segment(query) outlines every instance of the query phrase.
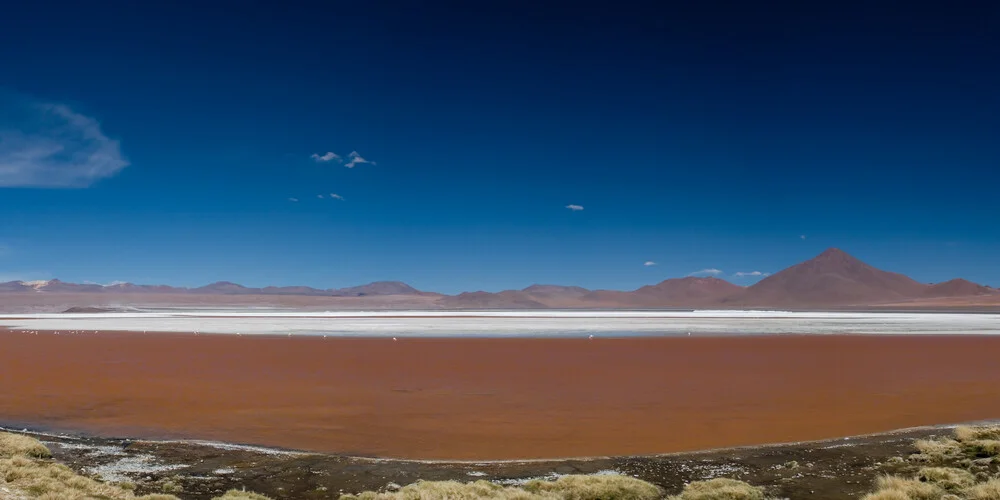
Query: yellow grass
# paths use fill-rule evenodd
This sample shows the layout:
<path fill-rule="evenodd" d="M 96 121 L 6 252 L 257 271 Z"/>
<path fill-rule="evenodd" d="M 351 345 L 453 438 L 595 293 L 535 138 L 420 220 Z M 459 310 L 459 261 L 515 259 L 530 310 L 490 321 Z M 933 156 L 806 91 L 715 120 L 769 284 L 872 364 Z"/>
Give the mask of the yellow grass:
<path fill-rule="evenodd" d="M 685 486 L 680 494 L 671 498 L 671 500 L 764 500 L 766 497 L 762 489 L 741 481 L 725 478 L 717 478 L 713 480 L 693 482 Z"/>
<path fill-rule="evenodd" d="M 628 476 L 618 475 L 572 475 L 561 477 L 553 481 L 541 480 L 530 481 L 522 487 L 506 487 L 482 480 L 469 483 L 463 483 L 455 481 L 419 481 L 394 492 L 364 492 L 357 495 L 342 495 L 341 500 L 361 499 L 366 500 L 470 500 L 485 499 L 508 500 L 654 500 L 662 497 L 662 491 L 655 485 Z"/>
<path fill-rule="evenodd" d="M 0 476 L 11 488 L 22 491 L 31 497 L 43 500 L 72 500 L 96 498 L 114 500 L 129 500 L 137 498 L 153 500 L 148 497 L 137 497 L 130 491 L 111 484 L 104 483 L 79 475 L 64 465 L 35 459 L 25 456 L 16 456 L 6 459 L 0 459 Z M 172 496 L 159 496 L 160 500 L 178 500 Z"/>
<path fill-rule="evenodd" d="M 466 500 L 487 499 L 508 500 L 557 500 L 562 498 L 552 493 L 532 493 L 516 487 L 503 487 L 487 481 L 480 480 L 472 483 L 462 483 L 455 481 L 419 481 L 404 487 L 397 492 L 378 492 L 368 491 L 355 495 L 342 495 L 341 500 Z"/>
<path fill-rule="evenodd" d="M 523 488 L 531 493 L 555 493 L 560 498 L 568 500 L 601 499 L 632 500 L 647 500 L 660 498 L 663 490 L 652 484 L 626 475 L 608 474 L 606 475 L 572 475 L 562 476 L 554 481 L 536 480 L 528 482 Z"/>
<path fill-rule="evenodd" d="M 864 500 L 874 500 L 877 498 L 891 498 L 891 495 L 902 495 L 911 500 L 938 500 L 946 494 L 946 491 L 938 485 L 914 479 L 909 479 L 897 476 L 881 476 L 876 481 L 876 492 L 865 497 Z"/>
<path fill-rule="evenodd" d="M 0 458 L 9 458 L 15 456 L 25 456 L 37 458 L 47 458 L 51 456 L 50 450 L 37 440 L 24 435 L 0 432 Z"/>
<path fill-rule="evenodd" d="M 963 493 L 963 497 L 969 500 L 1000 500 L 1000 479 L 992 479 L 986 482 L 981 483 L 967 489 Z"/>
<path fill-rule="evenodd" d="M 924 467 L 919 470 L 917 476 L 918 480 L 936 485 L 948 491 L 956 491 L 974 485 L 976 482 L 975 476 L 971 473 L 965 470 L 948 467 Z"/>
<path fill-rule="evenodd" d="M 959 426 L 954 430 L 955 437 L 958 441 L 989 440 L 1000 440 L 1000 426 Z"/>

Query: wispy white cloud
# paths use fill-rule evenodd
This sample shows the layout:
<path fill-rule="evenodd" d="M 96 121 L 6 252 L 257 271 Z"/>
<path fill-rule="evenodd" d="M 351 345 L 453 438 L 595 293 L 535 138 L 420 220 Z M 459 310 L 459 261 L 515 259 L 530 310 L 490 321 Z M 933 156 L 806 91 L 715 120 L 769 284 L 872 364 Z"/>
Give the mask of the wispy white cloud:
<path fill-rule="evenodd" d="M 584 210 L 584 206 L 573 204 L 571 204 L 564 207 L 572 211 L 580 211 Z"/>
<path fill-rule="evenodd" d="M 318 196 L 317 194 L 317 198 L 322 199 L 324 198 L 324 195 L 323 194 L 319 194 Z"/>
<path fill-rule="evenodd" d="M 328 152 L 321 155 L 317 153 L 312 154 L 311 157 L 313 160 L 319 163 L 324 163 L 334 161 L 339 163 L 343 161 L 341 156 L 338 155 L 333 152 Z"/>
<path fill-rule="evenodd" d="M 713 276 L 718 275 L 723 273 L 723 271 L 718 269 L 712 268 L 706 268 L 708 269 L 703 269 L 689 274 L 688 276 Z"/>
<path fill-rule="evenodd" d="M 735 277 L 758 277 L 769 276 L 771 273 L 767 273 L 758 271 L 752 271 L 750 272 L 737 272 L 732 275 Z"/>
<path fill-rule="evenodd" d="M 352 151 L 352 152 L 348 154 L 348 162 L 343 165 L 348 168 L 353 168 L 358 165 L 363 164 L 367 164 L 376 165 L 376 163 L 368 160 L 363 157 L 356 151 Z"/>
<path fill-rule="evenodd" d="M 330 193 L 330 198 L 342 201 L 346 200 L 344 198 L 344 197 L 338 194 L 334 193 Z"/>
<path fill-rule="evenodd" d="M 656 266 L 657 264 L 656 262 L 652 261 L 645 261 L 643 265 L 648 267 L 651 266 Z"/>
<path fill-rule="evenodd" d="M 288 201 L 294 202 L 298 202 L 300 200 L 291 196 L 289 199 L 288 197 Z"/>
<path fill-rule="evenodd" d="M 800 239 L 802 240 L 806 240 L 807 238 L 807 236 L 803 234 L 804 235 L 800 235 Z"/>
<path fill-rule="evenodd" d="M 79 113 L 64 105 L 38 102 L 18 96 L 0 95 L 0 187 L 86 188 L 98 180 L 114 176 L 129 165 L 121 151 L 119 142 L 106 136 L 97 120 Z"/>

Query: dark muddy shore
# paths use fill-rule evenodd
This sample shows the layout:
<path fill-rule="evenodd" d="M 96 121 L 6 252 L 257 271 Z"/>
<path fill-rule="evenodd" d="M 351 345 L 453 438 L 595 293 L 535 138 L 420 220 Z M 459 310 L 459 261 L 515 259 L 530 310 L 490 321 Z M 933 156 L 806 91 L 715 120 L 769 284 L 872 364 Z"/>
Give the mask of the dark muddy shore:
<path fill-rule="evenodd" d="M 205 443 L 138 441 L 27 433 L 42 440 L 52 451 L 55 459 L 87 475 L 135 483 L 137 493 L 170 492 L 184 499 L 208 499 L 232 488 L 244 488 L 278 499 L 335 499 L 342 493 L 390 489 L 423 479 L 470 481 L 480 479 L 504 482 L 562 474 L 587 474 L 612 471 L 635 476 L 663 487 L 668 493 L 678 492 L 686 482 L 727 476 L 765 487 L 770 495 L 781 498 L 839 499 L 857 497 L 870 490 L 875 478 L 881 473 L 906 473 L 918 466 L 909 462 L 889 461 L 893 457 L 905 457 L 914 452 L 913 439 L 950 435 L 951 428 L 935 427 L 827 441 L 720 450 L 649 457 L 627 457 L 520 462 L 425 462 L 356 458 Z"/>

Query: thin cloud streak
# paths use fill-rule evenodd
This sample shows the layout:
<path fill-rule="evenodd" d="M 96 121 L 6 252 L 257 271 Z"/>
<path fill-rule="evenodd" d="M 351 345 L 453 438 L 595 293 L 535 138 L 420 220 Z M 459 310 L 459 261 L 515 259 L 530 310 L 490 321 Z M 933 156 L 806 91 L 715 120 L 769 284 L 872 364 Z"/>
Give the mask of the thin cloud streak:
<path fill-rule="evenodd" d="M 62 104 L 41 103 L 17 97 L 0 96 L 0 187 L 63 188 L 85 188 L 102 179 L 113 177 L 130 164 L 122 154 L 119 142 L 106 136 L 97 120 L 79 113 Z"/>
<path fill-rule="evenodd" d="M 723 273 L 723 271 L 718 269 L 712 268 L 706 268 L 708 269 L 703 269 L 689 274 L 688 276 L 715 276 Z"/>
<path fill-rule="evenodd" d="M 645 261 L 643 265 L 647 267 L 654 266 L 658 265 L 657 264 L 656 262 L 652 261 Z"/>
<path fill-rule="evenodd" d="M 771 273 L 767 273 L 758 271 L 752 271 L 750 272 L 737 272 L 732 275 L 735 277 L 756 277 L 769 276 Z"/>
<path fill-rule="evenodd" d="M 573 204 L 571 204 L 564 207 L 572 211 L 580 211 L 584 210 L 584 206 Z"/>

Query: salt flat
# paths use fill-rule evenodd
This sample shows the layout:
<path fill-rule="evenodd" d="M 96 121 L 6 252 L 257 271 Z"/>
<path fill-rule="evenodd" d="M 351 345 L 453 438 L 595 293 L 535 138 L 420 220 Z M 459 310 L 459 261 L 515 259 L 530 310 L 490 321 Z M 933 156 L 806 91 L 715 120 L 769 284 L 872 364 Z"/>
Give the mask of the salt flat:
<path fill-rule="evenodd" d="M 241 310 L 184 310 L 77 314 L 0 315 L 0 325 L 17 330 L 48 330 L 64 332 L 95 331 L 112 331 L 241 334 L 359 336 L 463 336 L 486 337 L 581 336 L 654 336 L 784 334 L 1000 334 L 1000 314 L 952 313 L 807 312 L 710 310 L 690 311 L 441 311 L 311 312 Z"/>

